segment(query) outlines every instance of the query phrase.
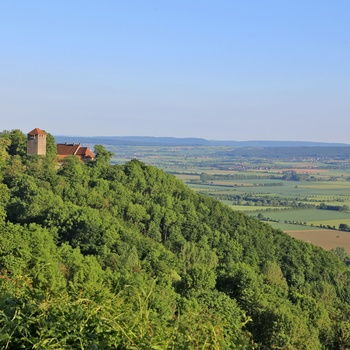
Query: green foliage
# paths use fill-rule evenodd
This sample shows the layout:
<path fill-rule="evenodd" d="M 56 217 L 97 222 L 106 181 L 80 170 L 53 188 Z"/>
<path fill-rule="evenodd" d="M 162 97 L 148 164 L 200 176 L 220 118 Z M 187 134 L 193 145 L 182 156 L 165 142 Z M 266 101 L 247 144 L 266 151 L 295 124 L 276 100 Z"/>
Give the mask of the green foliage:
<path fill-rule="evenodd" d="M 22 133 L 19 129 L 13 129 L 15 130 L 8 131 L 6 130 L 0 133 L 0 138 L 3 138 L 9 140 L 9 145 L 8 143 L 7 150 L 10 156 L 18 155 L 22 157 L 26 156 L 27 150 L 27 139 L 26 135 Z"/>
<path fill-rule="evenodd" d="M 350 231 L 350 226 L 346 224 L 342 223 L 340 224 L 339 225 L 339 230 L 344 231 Z"/>
<path fill-rule="evenodd" d="M 179 284 L 183 294 L 187 294 L 195 292 L 196 293 L 206 290 L 210 290 L 214 288 L 216 283 L 216 275 L 215 271 L 218 263 L 218 259 L 214 251 L 212 251 L 206 242 L 199 242 L 199 244 L 195 244 L 191 242 L 186 242 L 180 254 L 180 262 L 183 267 L 181 282 Z"/>
<path fill-rule="evenodd" d="M 57 155 L 57 151 L 56 144 L 54 137 L 49 133 L 45 131 L 43 132 L 46 132 L 46 159 L 52 160 L 56 159 Z"/>
<path fill-rule="evenodd" d="M 104 146 L 100 145 L 95 145 L 94 152 L 95 156 L 95 160 L 92 164 L 100 170 L 103 169 L 108 168 L 111 158 L 112 160 L 113 153 L 108 151 Z"/>
<path fill-rule="evenodd" d="M 10 157 L 10 156 L 7 150 L 10 144 L 10 140 L 0 135 L 0 169 L 1 169 Z"/>
<path fill-rule="evenodd" d="M 336 211 L 345 212 L 349 210 L 349 206 L 345 205 L 341 205 L 337 206 L 333 205 L 328 205 L 324 203 L 320 203 L 318 209 L 325 210 L 332 210 Z"/>
<path fill-rule="evenodd" d="M 96 160 L 84 165 L 75 157 L 67 158 L 61 167 L 54 162 L 53 138 L 48 136 L 50 147 L 48 157 L 27 157 L 23 152 L 23 138 L 18 130 L 0 135 L 0 347 L 11 349 L 239 349 L 344 349 L 350 347 L 350 272 L 344 262 L 348 256 L 340 249 L 329 252 L 295 240 L 261 221 L 233 211 L 216 200 L 196 194 L 173 177 L 134 159 L 124 165 L 109 165 L 111 154 L 101 146 L 95 146 Z"/>

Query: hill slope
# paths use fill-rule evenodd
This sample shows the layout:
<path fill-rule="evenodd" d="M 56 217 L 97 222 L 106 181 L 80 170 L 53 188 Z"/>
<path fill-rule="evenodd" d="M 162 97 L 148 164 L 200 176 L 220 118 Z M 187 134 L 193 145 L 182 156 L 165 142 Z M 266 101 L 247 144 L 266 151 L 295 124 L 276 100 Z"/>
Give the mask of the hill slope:
<path fill-rule="evenodd" d="M 25 152 L 25 134 L 0 134 L 0 330 L 0 344 L 2 348 L 123 349 L 252 349 L 256 348 L 315 349 L 343 349 L 350 346 L 349 322 L 350 308 L 350 272 L 335 254 L 296 240 L 254 219 L 233 211 L 219 202 L 195 193 L 171 176 L 155 168 L 134 160 L 124 165 L 109 165 L 110 154 L 103 146 L 95 146 L 96 161 L 84 165 L 75 157 L 66 159 L 64 166 L 57 168 L 53 146 L 47 157 L 26 157 Z"/>

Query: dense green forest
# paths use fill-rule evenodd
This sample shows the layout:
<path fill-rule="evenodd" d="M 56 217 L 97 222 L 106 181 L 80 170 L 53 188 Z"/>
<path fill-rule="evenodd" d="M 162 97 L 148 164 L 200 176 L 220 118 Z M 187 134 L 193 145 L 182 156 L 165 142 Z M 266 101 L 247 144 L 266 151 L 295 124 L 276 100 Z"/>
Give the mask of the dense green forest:
<path fill-rule="evenodd" d="M 337 252 L 327 252 L 310 244 L 298 241 L 260 221 L 235 211 L 215 200 L 195 193 L 171 175 L 135 160 L 122 165 L 110 165 L 111 154 L 102 146 L 95 146 L 95 160 L 85 164 L 74 156 L 66 158 L 63 165 L 57 164 L 54 138 L 48 133 L 47 156 L 26 156 L 26 136 L 17 129 L 0 133 L 0 347 L 4 349 L 325 349 L 346 349 L 350 347 L 350 271 Z"/>

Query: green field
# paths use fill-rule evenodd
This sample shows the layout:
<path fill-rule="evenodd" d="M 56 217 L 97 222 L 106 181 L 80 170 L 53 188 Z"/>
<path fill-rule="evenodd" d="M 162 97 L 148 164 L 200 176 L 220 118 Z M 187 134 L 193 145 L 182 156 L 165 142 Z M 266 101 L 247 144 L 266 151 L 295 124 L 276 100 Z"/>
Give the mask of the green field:
<path fill-rule="evenodd" d="M 311 223 L 322 222 L 327 222 L 331 220 L 337 220 L 341 221 L 350 219 L 350 212 L 337 212 L 329 210 L 311 209 L 287 209 L 289 210 L 270 211 L 265 214 L 264 215 L 270 218 L 280 220 L 285 220 L 303 222 Z"/>
<path fill-rule="evenodd" d="M 265 216 L 264 217 L 275 220 L 279 220 L 279 222 L 272 222 L 273 226 L 285 230 L 293 230 L 310 229 L 310 228 L 322 225 L 325 226 L 329 226 L 338 228 L 340 223 L 344 223 L 350 225 L 350 212 L 336 212 L 328 210 L 312 209 L 299 209 L 294 210 L 289 208 L 288 210 L 272 211 L 269 210 L 261 213 Z M 296 224 L 288 224 L 284 221 L 301 223 L 304 225 Z M 255 211 L 254 215 L 257 215 Z"/>
<path fill-rule="evenodd" d="M 316 230 L 320 230 L 319 228 L 315 227 L 303 226 L 290 224 L 280 223 L 271 222 L 267 221 L 268 224 L 277 229 L 279 229 L 283 231 L 303 231 Z"/>

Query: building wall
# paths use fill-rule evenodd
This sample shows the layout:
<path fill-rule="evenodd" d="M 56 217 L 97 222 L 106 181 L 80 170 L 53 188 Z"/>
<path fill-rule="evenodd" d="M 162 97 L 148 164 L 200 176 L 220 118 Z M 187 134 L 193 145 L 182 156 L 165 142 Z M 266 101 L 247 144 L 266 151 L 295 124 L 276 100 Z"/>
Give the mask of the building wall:
<path fill-rule="evenodd" d="M 27 154 L 34 155 L 46 155 L 46 135 L 42 135 L 38 134 L 40 135 L 28 135 L 27 140 Z"/>

